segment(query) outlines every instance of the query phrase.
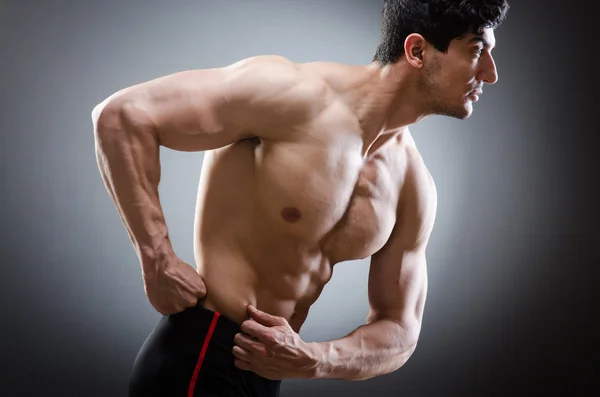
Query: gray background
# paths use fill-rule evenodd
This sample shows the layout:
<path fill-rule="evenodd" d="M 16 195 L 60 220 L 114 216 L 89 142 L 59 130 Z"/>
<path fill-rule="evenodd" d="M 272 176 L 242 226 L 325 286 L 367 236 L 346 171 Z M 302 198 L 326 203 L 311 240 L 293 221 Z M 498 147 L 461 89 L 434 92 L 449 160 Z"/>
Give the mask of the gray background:
<path fill-rule="evenodd" d="M 120 88 L 185 69 L 219 67 L 257 54 L 280 54 L 298 62 L 325 60 L 354 64 L 369 64 L 379 40 L 381 2 L 376 0 L 100 1 L 0 1 L 0 224 L 1 284 L 0 393 L 4 396 L 125 396 L 130 368 L 140 346 L 159 318 L 145 298 L 136 256 L 97 170 L 90 113 L 94 105 Z M 572 2 L 551 8 L 548 1 L 513 1 L 506 23 L 496 31 L 499 83 L 488 88 L 467 122 L 434 116 L 412 127 L 413 135 L 437 183 L 439 194 L 438 216 L 428 253 L 430 286 L 420 343 L 411 360 L 398 372 L 363 382 L 287 380 L 282 384 L 282 396 L 445 396 L 538 395 L 584 395 L 593 366 L 585 361 L 591 347 L 593 307 L 591 265 L 598 265 L 597 232 L 589 233 L 597 216 L 590 187 L 597 179 L 597 166 L 586 155 L 598 130 L 590 117 L 600 109 L 591 93 L 598 88 L 596 66 L 589 55 L 597 48 L 585 11 Z M 368 260 L 340 264 L 300 334 L 307 342 L 342 337 L 364 322 L 367 311 L 366 283 Z M 203 154 L 176 152 L 161 148 L 163 175 L 160 192 L 175 251 L 185 260 L 193 263 L 192 230 L 196 190 Z"/>

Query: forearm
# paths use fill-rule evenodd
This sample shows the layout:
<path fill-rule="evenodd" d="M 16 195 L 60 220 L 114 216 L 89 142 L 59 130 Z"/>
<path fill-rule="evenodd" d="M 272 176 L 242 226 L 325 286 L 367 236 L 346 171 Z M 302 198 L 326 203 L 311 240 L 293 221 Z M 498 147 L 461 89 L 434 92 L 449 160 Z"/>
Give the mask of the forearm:
<path fill-rule="evenodd" d="M 390 373 L 401 367 L 409 358 L 416 346 L 416 336 L 395 321 L 381 319 L 360 327 L 345 337 L 337 340 L 312 344 L 315 349 L 318 362 L 314 374 L 314 378 L 337 378 L 349 380 L 362 380 Z"/>
<path fill-rule="evenodd" d="M 130 237 L 141 263 L 144 274 L 150 275 L 157 271 L 155 267 L 161 256 L 170 255 L 172 249 L 168 237 L 166 224 L 159 199 L 158 188 L 160 177 L 159 143 L 156 135 L 151 130 L 133 122 L 122 109 L 105 109 L 95 123 L 96 154 L 99 169 L 108 192 L 113 201 Z"/>

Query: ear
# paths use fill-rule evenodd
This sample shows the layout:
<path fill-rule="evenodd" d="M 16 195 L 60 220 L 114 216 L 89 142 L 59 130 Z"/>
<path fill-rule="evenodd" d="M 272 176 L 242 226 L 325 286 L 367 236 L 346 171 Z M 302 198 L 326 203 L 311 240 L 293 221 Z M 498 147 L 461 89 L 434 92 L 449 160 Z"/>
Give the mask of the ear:
<path fill-rule="evenodd" d="M 421 34 L 413 33 L 406 38 L 404 45 L 405 56 L 407 60 L 413 67 L 418 68 L 422 68 L 424 63 L 423 53 L 428 43 Z"/>

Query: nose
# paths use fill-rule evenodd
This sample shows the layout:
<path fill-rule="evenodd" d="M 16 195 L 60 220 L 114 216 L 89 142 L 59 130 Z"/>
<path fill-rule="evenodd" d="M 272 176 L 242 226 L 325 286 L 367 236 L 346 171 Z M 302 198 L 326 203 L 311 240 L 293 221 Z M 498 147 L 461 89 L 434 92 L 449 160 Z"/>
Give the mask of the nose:
<path fill-rule="evenodd" d="M 489 54 L 487 62 L 484 63 L 481 72 L 480 70 L 479 80 L 484 82 L 488 84 L 495 84 L 498 79 L 498 74 L 496 66 L 493 57 Z"/>

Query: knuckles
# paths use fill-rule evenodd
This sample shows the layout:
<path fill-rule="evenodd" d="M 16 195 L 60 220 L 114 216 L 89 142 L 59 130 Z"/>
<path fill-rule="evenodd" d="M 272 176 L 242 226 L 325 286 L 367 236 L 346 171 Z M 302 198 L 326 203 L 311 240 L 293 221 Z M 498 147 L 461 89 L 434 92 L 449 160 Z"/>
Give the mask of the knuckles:
<path fill-rule="evenodd" d="M 277 344 L 278 337 L 277 336 L 274 332 L 265 332 L 265 334 L 263 336 L 263 340 L 267 343 L 271 345 L 273 345 Z"/>

